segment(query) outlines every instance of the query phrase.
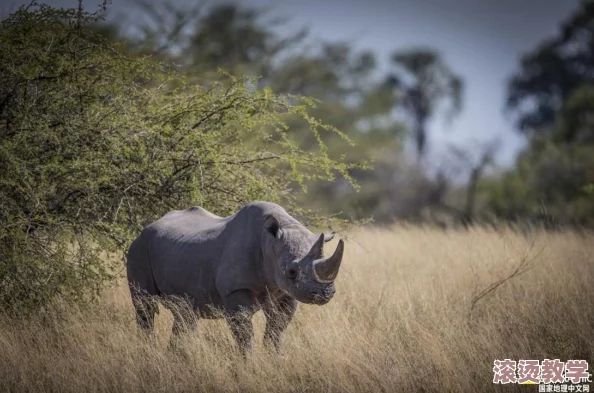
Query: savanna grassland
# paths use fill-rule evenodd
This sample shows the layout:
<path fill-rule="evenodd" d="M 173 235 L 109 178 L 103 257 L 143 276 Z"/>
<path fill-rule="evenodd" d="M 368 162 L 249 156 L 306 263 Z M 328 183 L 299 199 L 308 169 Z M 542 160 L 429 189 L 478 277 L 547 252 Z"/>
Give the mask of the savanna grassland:
<path fill-rule="evenodd" d="M 432 229 L 395 227 L 389 229 L 359 229 L 349 234 L 335 298 L 325 307 L 301 305 L 286 337 L 283 356 L 265 352 L 261 342 L 264 317 L 256 313 L 256 350 L 246 362 L 236 354 L 230 333 L 224 321 L 200 321 L 198 332 L 183 339 L 183 349 L 176 352 L 167 348 L 172 320 L 169 311 L 160 309 L 154 340 L 138 334 L 127 287 L 123 283 L 106 291 L 99 303 L 86 309 L 69 309 L 50 318 L 17 321 L 4 318 L 0 322 L 0 390 L 15 392 L 290 392 L 507 391 L 538 392 L 537 386 L 500 386 L 492 384 L 494 359 L 542 359 L 549 358 L 594 360 L 594 236 L 573 233 L 527 233 L 478 229 L 445 232 Z M 518 267 L 520 274 L 505 281 Z M 334 250 L 336 239 L 326 249 Z"/>

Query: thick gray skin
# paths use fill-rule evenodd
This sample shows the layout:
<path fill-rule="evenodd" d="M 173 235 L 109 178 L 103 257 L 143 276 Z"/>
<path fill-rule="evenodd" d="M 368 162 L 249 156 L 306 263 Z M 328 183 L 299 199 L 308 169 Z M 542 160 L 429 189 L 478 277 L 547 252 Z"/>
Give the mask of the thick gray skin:
<path fill-rule="evenodd" d="M 172 211 L 146 227 L 130 247 L 127 256 L 127 272 L 133 302 L 136 310 L 138 323 L 146 330 L 152 330 L 157 305 L 154 300 L 177 296 L 187 299 L 198 318 L 226 318 L 241 350 L 245 354 L 253 345 L 253 332 L 251 318 L 256 311 L 262 309 L 267 319 L 264 341 L 279 350 L 283 333 L 295 313 L 298 302 L 323 305 L 330 301 L 335 292 L 334 283 L 342 257 L 343 243 L 341 239 L 334 255 L 326 260 L 321 259 L 323 243 L 333 236 L 316 236 L 275 203 L 255 202 L 247 205 L 234 215 L 224 218 L 215 215 L 199 207 Z M 195 317 L 185 321 L 183 316 L 174 313 L 173 336 L 194 327 Z"/>

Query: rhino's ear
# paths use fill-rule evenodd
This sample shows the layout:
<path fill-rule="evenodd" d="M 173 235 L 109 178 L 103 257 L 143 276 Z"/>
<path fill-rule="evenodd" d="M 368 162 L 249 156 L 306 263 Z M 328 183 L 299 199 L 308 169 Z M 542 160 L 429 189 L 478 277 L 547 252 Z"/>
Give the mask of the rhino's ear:
<path fill-rule="evenodd" d="M 265 230 L 269 233 L 275 238 L 280 239 L 282 235 L 282 230 L 279 222 L 274 216 L 270 215 L 266 217 L 264 224 Z"/>
<path fill-rule="evenodd" d="M 335 236 L 335 232 L 330 233 L 332 234 L 325 234 L 324 237 L 324 242 L 328 242 L 332 240 Z"/>

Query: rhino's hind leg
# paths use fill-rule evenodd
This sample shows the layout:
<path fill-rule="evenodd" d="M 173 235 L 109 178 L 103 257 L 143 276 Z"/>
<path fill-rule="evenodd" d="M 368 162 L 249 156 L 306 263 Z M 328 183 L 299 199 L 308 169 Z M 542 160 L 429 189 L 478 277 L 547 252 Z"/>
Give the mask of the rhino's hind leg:
<path fill-rule="evenodd" d="M 179 344 L 191 333 L 195 332 L 197 328 L 197 323 L 198 317 L 189 302 L 178 298 L 167 298 L 163 305 L 172 312 L 173 320 L 172 330 L 168 346 L 168 349 L 182 355 L 187 355 L 182 350 L 184 346 Z"/>
<path fill-rule="evenodd" d="M 198 316 L 194 310 L 190 302 L 186 301 L 178 301 L 169 307 L 174 317 L 172 328 L 172 339 L 187 333 L 195 332 L 197 328 L 197 322 Z"/>
<path fill-rule="evenodd" d="M 158 307 L 157 296 L 160 294 L 155 283 L 147 251 L 147 245 L 144 234 L 142 234 L 133 241 L 128 252 L 127 259 L 127 276 L 132 302 L 135 309 L 137 324 L 146 332 L 152 332 L 154 327 L 154 321 L 155 313 L 158 313 Z"/>
<path fill-rule="evenodd" d="M 145 293 L 135 288 L 131 288 L 132 300 L 136 315 L 136 320 L 138 324 L 145 332 L 150 333 L 154 330 L 154 321 L 155 315 L 158 311 L 158 304 L 156 298 Z"/>
<path fill-rule="evenodd" d="M 168 349 L 178 353 L 184 346 L 179 344 L 184 342 L 183 341 L 189 334 L 195 332 L 197 329 L 197 318 L 194 316 L 181 317 L 174 312 L 174 317 L 172 329 L 172 333 L 169 340 Z M 180 354 L 185 354 L 182 350 Z"/>

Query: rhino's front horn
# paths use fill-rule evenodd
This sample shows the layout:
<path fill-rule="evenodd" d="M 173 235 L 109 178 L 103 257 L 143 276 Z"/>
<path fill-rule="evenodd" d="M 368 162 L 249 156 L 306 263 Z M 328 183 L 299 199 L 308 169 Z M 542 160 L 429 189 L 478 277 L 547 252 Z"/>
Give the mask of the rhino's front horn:
<path fill-rule="evenodd" d="M 317 281 L 323 283 L 328 283 L 333 281 L 336 279 L 342 260 L 344 248 L 344 243 L 342 239 L 340 239 L 336 249 L 334 253 L 330 258 L 319 260 L 315 262 L 313 267 L 314 275 Z"/>

